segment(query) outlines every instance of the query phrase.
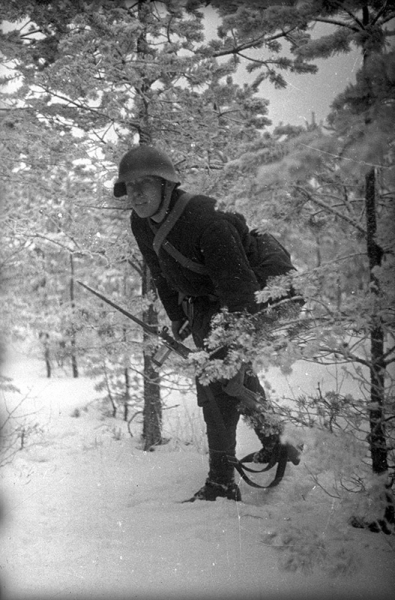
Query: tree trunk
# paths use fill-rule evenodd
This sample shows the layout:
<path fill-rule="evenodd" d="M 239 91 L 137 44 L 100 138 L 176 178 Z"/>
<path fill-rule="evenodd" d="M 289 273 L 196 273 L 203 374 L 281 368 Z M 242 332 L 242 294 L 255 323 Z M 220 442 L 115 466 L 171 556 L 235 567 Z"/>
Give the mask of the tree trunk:
<path fill-rule="evenodd" d="M 144 398 L 143 421 L 143 428 L 144 450 L 150 450 L 153 446 L 160 445 L 162 441 L 161 433 L 162 423 L 162 405 L 160 391 L 160 377 L 154 367 L 152 360 L 151 354 L 144 349 Z M 149 295 L 156 294 L 148 267 L 144 259 L 143 265 L 142 286 L 142 291 L 143 297 Z M 157 314 L 151 303 L 148 308 L 143 314 L 143 321 L 151 325 L 157 325 L 158 321 Z M 144 332 L 144 343 L 148 336 Z"/>
<path fill-rule="evenodd" d="M 44 352 L 44 358 L 46 366 L 46 368 L 47 378 L 51 378 L 52 371 L 51 362 L 50 349 L 49 338 L 49 334 L 45 332 L 40 332 L 39 335 L 40 340 L 42 340 Z"/>
<path fill-rule="evenodd" d="M 125 362 L 124 370 L 123 375 L 124 373 L 124 383 L 125 387 L 123 405 L 123 415 L 124 421 L 128 421 L 129 412 L 130 392 L 130 376 L 129 372 L 128 363 Z M 127 342 L 126 327 L 123 327 L 123 341 L 127 347 Z M 126 276 L 124 280 L 125 288 L 126 293 Z"/>
<path fill-rule="evenodd" d="M 160 377 L 154 367 L 150 353 L 144 350 L 144 393 L 143 428 L 144 450 L 149 450 L 162 442 L 161 432 L 162 424 L 162 405 L 160 391 Z M 143 74 L 140 90 L 135 100 L 136 107 L 138 111 L 138 135 L 140 145 L 152 143 L 149 112 L 149 106 L 146 97 L 151 85 L 148 75 Z M 143 259 L 142 278 L 142 297 L 156 296 L 155 288 L 145 259 Z M 140 22 L 144 26 L 150 14 L 151 0 L 138 0 L 138 14 Z M 144 27 L 137 41 L 137 53 L 143 60 L 149 50 L 145 33 Z M 149 307 L 143 314 L 143 321 L 151 325 L 157 325 L 158 321 L 157 314 L 151 303 Z M 144 333 L 144 343 L 147 339 L 147 334 Z"/>
<path fill-rule="evenodd" d="M 143 430 L 144 450 L 149 451 L 155 446 L 160 445 L 162 441 L 161 431 L 162 427 L 162 407 L 160 394 L 159 379 L 158 375 L 153 366 L 150 355 L 144 354 L 144 398 L 143 421 Z"/>
<path fill-rule="evenodd" d="M 388 470 L 386 441 L 384 419 L 384 403 L 385 395 L 384 378 L 385 374 L 384 351 L 384 333 L 379 318 L 374 308 L 372 316 L 372 327 L 370 335 L 371 351 L 370 386 L 371 401 L 373 408 L 369 410 L 370 432 L 369 438 L 372 460 L 373 471 L 379 474 Z M 377 298 L 380 294 L 380 284 L 375 272 L 375 268 L 381 266 L 382 250 L 375 241 L 377 227 L 376 214 L 376 176 L 375 171 L 373 167 L 365 176 L 366 192 L 365 198 L 366 206 L 367 230 L 367 251 L 369 260 L 371 293 Z"/>
<path fill-rule="evenodd" d="M 384 383 L 385 371 L 384 348 L 384 334 L 381 322 L 375 306 L 372 311 L 372 327 L 370 335 L 371 349 L 370 384 L 371 401 L 373 408 L 369 411 L 370 431 L 370 445 L 373 471 L 379 474 L 388 470 L 387 453 L 384 419 L 384 410 L 385 390 Z M 374 303 L 376 298 L 380 297 L 380 283 L 374 270 L 381 266 L 383 251 L 376 242 L 377 222 L 376 181 L 376 172 L 373 166 L 365 176 L 365 198 L 367 233 L 367 250 L 370 273 L 370 288 Z M 365 43 L 363 47 L 363 64 L 365 80 L 370 98 L 374 98 L 370 77 L 366 68 L 369 57 L 372 51 L 372 47 Z M 362 18 L 363 26 L 368 30 L 370 24 L 371 16 L 367 3 L 362 9 Z M 365 119 L 367 125 L 370 121 L 369 113 Z"/>
<path fill-rule="evenodd" d="M 124 404 L 123 417 L 124 421 L 128 421 L 129 412 L 130 390 L 130 384 L 129 369 L 125 366 L 124 371 L 125 389 Z"/>
<path fill-rule="evenodd" d="M 70 342 L 71 348 L 71 357 L 72 373 L 74 378 L 78 378 L 79 375 L 78 368 L 76 352 L 77 352 L 76 337 L 76 333 L 73 321 L 71 324 Z M 69 288 L 70 294 L 70 299 L 72 314 L 74 313 L 75 304 L 74 283 L 75 285 L 74 276 L 74 265 L 73 256 L 74 255 L 70 254 L 70 284 Z"/>

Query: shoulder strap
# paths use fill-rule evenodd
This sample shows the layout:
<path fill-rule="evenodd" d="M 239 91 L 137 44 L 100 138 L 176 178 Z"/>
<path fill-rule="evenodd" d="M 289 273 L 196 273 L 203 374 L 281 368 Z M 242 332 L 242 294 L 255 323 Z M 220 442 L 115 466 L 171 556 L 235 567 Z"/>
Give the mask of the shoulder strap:
<path fill-rule="evenodd" d="M 163 249 L 164 249 L 178 262 L 184 267 L 190 270 L 203 275 L 208 273 L 206 267 L 202 264 L 192 260 L 188 258 L 176 249 L 171 243 L 166 240 L 162 245 Z"/>
<path fill-rule="evenodd" d="M 183 193 L 178 200 L 173 209 L 159 228 L 156 228 L 150 219 L 148 220 L 151 229 L 155 234 L 153 244 L 153 248 L 158 256 L 161 247 L 184 267 L 197 273 L 202 274 L 206 274 L 207 270 L 205 266 L 194 261 L 186 257 L 173 246 L 166 238 L 169 233 L 185 209 L 188 203 L 193 196 L 188 193 Z"/>
<path fill-rule="evenodd" d="M 178 200 L 174 207 L 160 227 L 156 230 L 156 234 L 154 240 L 153 247 L 157 255 L 158 254 L 161 246 L 169 233 L 181 215 L 184 211 L 188 203 L 193 197 L 190 193 L 183 193 Z"/>

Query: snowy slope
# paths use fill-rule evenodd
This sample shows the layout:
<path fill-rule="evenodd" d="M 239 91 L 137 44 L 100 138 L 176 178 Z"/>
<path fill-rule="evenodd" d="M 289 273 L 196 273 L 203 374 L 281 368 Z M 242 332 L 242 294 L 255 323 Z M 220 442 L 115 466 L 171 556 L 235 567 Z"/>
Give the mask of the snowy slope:
<path fill-rule="evenodd" d="M 93 381 L 83 378 L 72 380 L 59 373 L 51 380 L 45 379 L 43 365 L 31 358 L 15 354 L 2 369 L 27 396 L 22 408 L 42 430 L 31 437 L 31 445 L 19 453 L 11 464 L 2 469 L 3 519 L 1 529 L 1 577 L 3 600 L 46 598 L 159 598 L 219 598 L 289 599 L 390 598 L 395 588 L 394 537 L 349 528 L 335 501 L 311 485 L 304 486 L 299 498 L 294 497 L 298 481 L 306 477 L 303 465 L 288 468 L 287 477 L 280 487 L 269 493 L 255 490 L 242 483 L 243 503 L 221 500 L 211 503 L 179 504 L 203 484 L 207 470 L 207 457 L 192 446 L 183 444 L 171 418 L 165 426 L 173 440 L 153 452 L 145 453 L 140 450 L 138 437 L 131 438 L 123 421 L 104 417 L 94 400 Z M 258 448 L 254 434 L 242 423 L 239 434 L 239 456 Z M 197 428 L 202 428 L 200 416 L 192 398 L 187 409 Z M 6 393 L 7 404 L 15 402 L 14 394 Z M 176 422 L 180 423 L 184 414 L 181 409 Z"/>

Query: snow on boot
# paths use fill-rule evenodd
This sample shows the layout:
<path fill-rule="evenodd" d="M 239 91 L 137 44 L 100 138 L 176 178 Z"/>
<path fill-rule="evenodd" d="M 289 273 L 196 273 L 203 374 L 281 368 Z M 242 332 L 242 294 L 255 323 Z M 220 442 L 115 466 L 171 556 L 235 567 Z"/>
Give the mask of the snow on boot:
<path fill-rule="evenodd" d="M 260 434 L 255 430 L 262 444 L 262 449 L 257 452 L 251 454 L 251 462 L 258 463 L 271 463 L 275 464 L 277 461 L 277 455 L 279 454 L 280 444 L 280 437 L 277 435 L 272 435 L 264 436 Z"/>
<path fill-rule="evenodd" d="M 286 441 L 285 445 L 287 449 L 287 460 L 295 465 L 299 465 L 301 458 L 301 454 L 303 450 L 303 444 L 301 444 L 297 446 L 296 447 L 291 444 L 287 442 Z"/>
<path fill-rule="evenodd" d="M 241 495 L 239 487 L 236 483 L 222 484 L 211 481 L 207 478 L 205 485 L 189 499 L 183 502 L 193 502 L 197 500 L 211 501 L 215 501 L 218 497 L 236 501 L 241 501 Z"/>
<path fill-rule="evenodd" d="M 301 458 L 300 458 L 303 447 L 301 446 L 296 447 L 289 443 L 282 444 L 278 435 L 273 435 L 265 436 L 259 435 L 259 438 L 263 445 L 262 449 L 243 458 L 241 462 L 266 463 L 273 466 L 278 462 L 280 455 L 281 448 L 285 447 L 287 452 L 287 461 L 291 462 L 295 465 L 299 465 Z"/>

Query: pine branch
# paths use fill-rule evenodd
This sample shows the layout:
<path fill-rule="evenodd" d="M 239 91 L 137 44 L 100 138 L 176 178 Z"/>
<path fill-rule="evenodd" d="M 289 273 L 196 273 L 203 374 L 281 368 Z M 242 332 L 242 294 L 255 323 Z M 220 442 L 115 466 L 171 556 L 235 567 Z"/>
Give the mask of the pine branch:
<path fill-rule="evenodd" d="M 42 239 L 60 247 L 65 250 L 69 253 L 71 254 L 73 253 L 73 249 L 62 243 L 52 239 L 42 234 L 35 233 L 32 237 L 33 239 L 36 238 Z"/>
<path fill-rule="evenodd" d="M 341 499 L 341 496 L 332 494 L 319 482 L 318 477 L 318 476 L 313 473 L 305 464 L 304 466 L 316 485 L 321 489 L 330 497 L 336 499 Z"/>
<path fill-rule="evenodd" d="M 345 6 L 344 7 L 344 2 L 339 2 L 339 1 L 335 3 L 338 5 L 340 11 L 343 11 L 347 13 L 358 25 L 360 29 L 365 29 L 363 22 L 362 22 L 358 19 L 354 13 Z"/>
<path fill-rule="evenodd" d="M 395 17 L 395 12 L 393 12 L 388 15 L 388 16 L 383 19 L 381 24 L 384 24 L 390 21 L 392 21 Z M 393 35 L 393 29 L 392 32 L 388 34 L 390 35 Z"/>
<path fill-rule="evenodd" d="M 333 19 L 323 18 L 317 17 L 313 20 L 317 22 L 322 22 L 328 24 L 334 25 L 342 27 L 347 28 L 359 34 L 360 30 L 360 29 L 354 26 L 348 25 L 347 23 Z M 363 27 L 362 25 L 361 23 L 361 27 Z"/>
<path fill-rule="evenodd" d="M 136 258 L 135 261 L 133 261 L 129 259 L 127 259 L 127 263 L 137 272 L 139 276 L 142 276 L 143 271 L 141 266 L 138 262 Z"/>
<path fill-rule="evenodd" d="M 344 349 L 340 348 L 332 349 L 334 348 L 323 346 L 319 346 L 319 352 L 321 353 L 325 352 L 332 355 L 337 354 L 343 357 L 346 363 L 355 362 L 364 366 L 370 368 L 372 363 L 368 360 L 362 358 L 349 351 L 348 347 Z"/>
<path fill-rule="evenodd" d="M 383 5 L 380 9 L 377 14 L 373 19 L 372 21 L 372 25 L 375 25 L 380 18 L 382 14 L 384 14 L 387 8 L 389 3 L 388 0 L 386 0 Z M 391 13 L 390 16 L 392 19 L 394 15 L 391 16 Z"/>
<path fill-rule="evenodd" d="M 296 29 L 294 26 L 287 31 L 284 31 L 278 34 L 272 36 L 265 39 L 266 33 L 254 39 L 244 43 L 237 45 L 230 49 L 226 49 L 219 51 L 213 53 L 213 57 L 217 57 L 226 56 L 232 54 L 240 54 L 242 51 L 257 47 L 259 45 L 261 45 L 266 42 L 269 43 L 283 37 L 286 38 L 290 33 Z M 249 60 L 253 60 L 247 57 Z"/>
<path fill-rule="evenodd" d="M 347 222 L 349 224 L 353 226 L 354 228 L 365 236 L 367 235 L 366 230 L 352 219 L 346 215 L 342 214 L 341 212 L 336 210 L 330 206 L 319 200 L 312 195 L 308 193 L 306 189 L 300 186 L 294 185 L 294 188 L 299 191 L 310 201 L 325 209 L 328 212 Z"/>

